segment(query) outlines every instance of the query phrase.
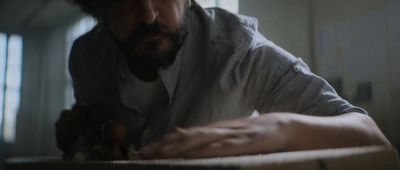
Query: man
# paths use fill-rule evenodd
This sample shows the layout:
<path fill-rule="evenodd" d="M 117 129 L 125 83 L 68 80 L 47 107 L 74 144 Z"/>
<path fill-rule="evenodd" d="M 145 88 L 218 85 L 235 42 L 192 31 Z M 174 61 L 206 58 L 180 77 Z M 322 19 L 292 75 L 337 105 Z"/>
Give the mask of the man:
<path fill-rule="evenodd" d="M 76 41 L 72 49 L 70 61 L 70 70 L 73 80 L 77 103 L 73 110 L 64 112 L 57 124 L 57 134 L 59 147 L 67 154 L 74 154 L 81 149 L 77 144 L 80 137 L 84 138 L 87 151 L 112 156 L 103 158 L 124 159 L 128 146 L 140 148 L 140 156 L 147 159 L 178 158 L 195 158 L 244 155 L 287 151 L 372 145 L 391 145 L 373 121 L 363 109 L 356 107 L 339 97 L 334 90 L 326 81 L 311 73 L 308 67 L 301 61 L 264 38 L 258 31 L 255 19 L 243 16 L 238 16 L 220 9 L 204 9 L 191 0 L 71 0 L 100 22 L 93 30 Z M 261 116 L 252 116 L 257 111 Z"/>

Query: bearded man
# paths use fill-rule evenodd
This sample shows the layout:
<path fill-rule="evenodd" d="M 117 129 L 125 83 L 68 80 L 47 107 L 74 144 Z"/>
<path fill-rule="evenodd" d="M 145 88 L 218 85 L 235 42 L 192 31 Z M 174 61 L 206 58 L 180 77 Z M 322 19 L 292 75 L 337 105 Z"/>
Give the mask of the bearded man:
<path fill-rule="evenodd" d="M 69 66 L 77 103 L 71 111 L 64 111 L 57 125 L 58 146 L 70 157 L 79 152 L 87 153 L 86 159 L 127 159 L 127 154 L 132 146 L 140 150 L 140 157 L 147 159 L 182 158 L 197 158 L 259 154 L 286 151 L 373 145 L 391 145 L 364 109 L 355 106 L 338 96 L 334 89 L 323 79 L 312 73 L 305 63 L 268 40 L 258 32 L 256 19 L 231 13 L 221 9 L 203 9 L 195 1 L 187 0 L 71 0 L 80 8 L 98 20 L 98 25 L 92 30 L 75 41 L 71 53 Z"/>

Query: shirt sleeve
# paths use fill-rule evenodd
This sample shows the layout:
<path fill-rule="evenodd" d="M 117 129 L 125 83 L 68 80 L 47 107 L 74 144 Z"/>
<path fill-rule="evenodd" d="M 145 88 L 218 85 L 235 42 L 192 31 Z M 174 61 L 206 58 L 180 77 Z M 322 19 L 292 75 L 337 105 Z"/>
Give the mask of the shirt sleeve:
<path fill-rule="evenodd" d="M 102 103 L 113 103 L 114 78 L 115 60 L 112 40 L 104 29 L 103 25 L 98 25 L 87 33 L 77 39 L 74 43 L 71 52 L 69 62 L 69 70 L 72 78 L 75 98 L 79 106 L 84 106 Z"/>
<path fill-rule="evenodd" d="M 312 73 L 306 64 L 299 58 L 297 58 L 272 43 L 268 43 L 251 50 L 245 60 L 242 64 L 245 72 L 244 98 L 246 104 L 261 113 L 280 112 L 288 112 L 311 115 L 322 116 L 329 116 L 338 115 L 351 112 L 357 112 L 367 114 L 365 110 L 359 107 L 354 106 L 339 96 L 331 85 L 327 81 Z"/>
<path fill-rule="evenodd" d="M 76 104 L 79 106 L 84 106 L 88 104 L 87 97 L 86 99 L 84 91 L 85 87 L 85 83 L 83 81 L 83 77 L 82 73 L 83 71 L 81 65 L 83 64 L 81 60 L 80 59 L 85 56 L 84 55 L 84 50 L 85 48 L 83 43 L 81 39 L 79 39 L 74 42 L 72 47 L 71 50 L 69 58 L 69 71 L 72 79 L 72 83 L 74 91 L 74 95 L 76 100 Z"/>

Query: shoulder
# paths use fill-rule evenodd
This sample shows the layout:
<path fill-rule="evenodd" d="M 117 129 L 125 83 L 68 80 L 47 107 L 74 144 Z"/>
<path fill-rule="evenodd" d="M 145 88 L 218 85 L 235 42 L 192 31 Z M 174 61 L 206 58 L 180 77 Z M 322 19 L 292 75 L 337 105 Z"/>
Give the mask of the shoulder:
<path fill-rule="evenodd" d="M 115 51 L 112 38 L 106 30 L 103 24 L 99 24 L 92 29 L 92 30 L 75 40 L 71 49 L 70 57 L 69 62 L 69 67 L 71 71 L 80 72 L 87 72 L 91 70 L 97 71 L 99 67 L 104 67 L 109 64 L 112 57 L 110 56 L 115 56 Z"/>
<path fill-rule="evenodd" d="M 207 45 L 212 49 L 211 51 L 221 54 L 229 54 L 227 57 L 231 59 L 239 57 L 239 58 L 244 59 L 247 57 L 254 57 L 265 60 L 266 59 L 273 59 L 282 60 L 282 62 L 294 62 L 297 60 L 294 56 L 278 46 L 268 39 L 258 31 L 258 22 L 256 18 L 232 13 L 223 9 L 217 8 L 210 8 L 204 9 L 200 7 L 195 9 L 197 15 L 196 16 L 197 23 L 194 23 L 195 27 L 195 32 L 201 32 L 207 41 Z"/>
<path fill-rule="evenodd" d="M 71 51 L 71 55 L 70 56 L 74 59 L 78 59 L 82 60 L 86 59 L 89 60 L 96 56 L 96 59 L 99 54 L 105 53 L 103 52 L 108 49 L 107 48 L 103 48 L 108 46 L 108 45 L 112 39 L 108 33 L 107 32 L 103 24 L 97 24 L 92 30 L 76 39 L 73 44 Z"/>
<path fill-rule="evenodd" d="M 209 39 L 213 41 L 219 42 L 244 43 L 250 43 L 254 37 L 258 32 L 258 22 L 256 18 L 246 16 L 233 13 L 223 9 L 219 8 L 205 8 L 198 7 L 193 10 L 195 10 L 200 19 L 200 24 L 203 24 L 199 28 L 203 28 L 208 35 Z"/>
<path fill-rule="evenodd" d="M 104 27 L 102 25 L 98 25 L 87 33 L 75 40 L 70 54 L 69 63 L 69 70 L 73 81 L 75 93 L 76 93 L 78 100 L 88 103 L 92 103 L 94 101 L 102 100 L 106 98 L 103 94 L 111 87 L 114 65 L 114 59 L 116 55 L 114 48 L 113 50 L 112 42 Z"/>
<path fill-rule="evenodd" d="M 258 31 L 258 22 L 256 18 L 235 14 L 219 8 L 209 8 L 207 9 L 199 10 L 206 26 L 204 26 L 209 34 L 208 36 L 212 47 L 219 47 L 213 51 L 218 51 L 218 54 L 228 54 L 224 57 L 229 60 L 226 62 L 237 62 L 236 66 L 241 66 L 240 69 L 266 69 L 270 70 L 286 68 L 295 65 L 299 63 L 299 59 L 287 51 L 277 45 L 268 39 Z M 308 68 L 306 65 L 302 64 L 307 71 Z M 240 67 L 236 67 L 237 70 Z"/>

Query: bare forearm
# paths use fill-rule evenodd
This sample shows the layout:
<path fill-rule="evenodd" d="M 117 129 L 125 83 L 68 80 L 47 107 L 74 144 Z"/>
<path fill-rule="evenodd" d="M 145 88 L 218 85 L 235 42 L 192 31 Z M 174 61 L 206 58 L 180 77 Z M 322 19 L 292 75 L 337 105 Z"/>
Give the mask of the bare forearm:
<path fill-rule="evenodd" d="M 163 139 L 147 146 L 143 147 L 141 151 L 142 157 L 147 159 L 160 158 L 198 158 L 228 156 L 247 155 L 278 152 L 284 150 L 291 151 L 358 146 L 375 145 L 391 145 L 376 125 L 372 119 L 365 115 L 357 113 L 351 113 L 339 116 L 331 117 L 319 117 L 302 115 L 290 113 L 270 113 L 264 114 L 257 118 L 246 118 L 217 122 L 207 126 L 184 129 L 177 128 L 177 131 L 168 135 Z"/>
<path fill-rule="evenodd" d="M 286 114 L 286 128 L 288 136 L 287 150 L 303 150 L 316 149 L 329 148 L 348 147 L 357 146 L 380 145 L 390 145 L 390 143 L 379 129 L 375 123 L 369 116 L 357 113 L 350 113 L 339 116 L 329 117 L 318 117 L 293 114 Z"/>

